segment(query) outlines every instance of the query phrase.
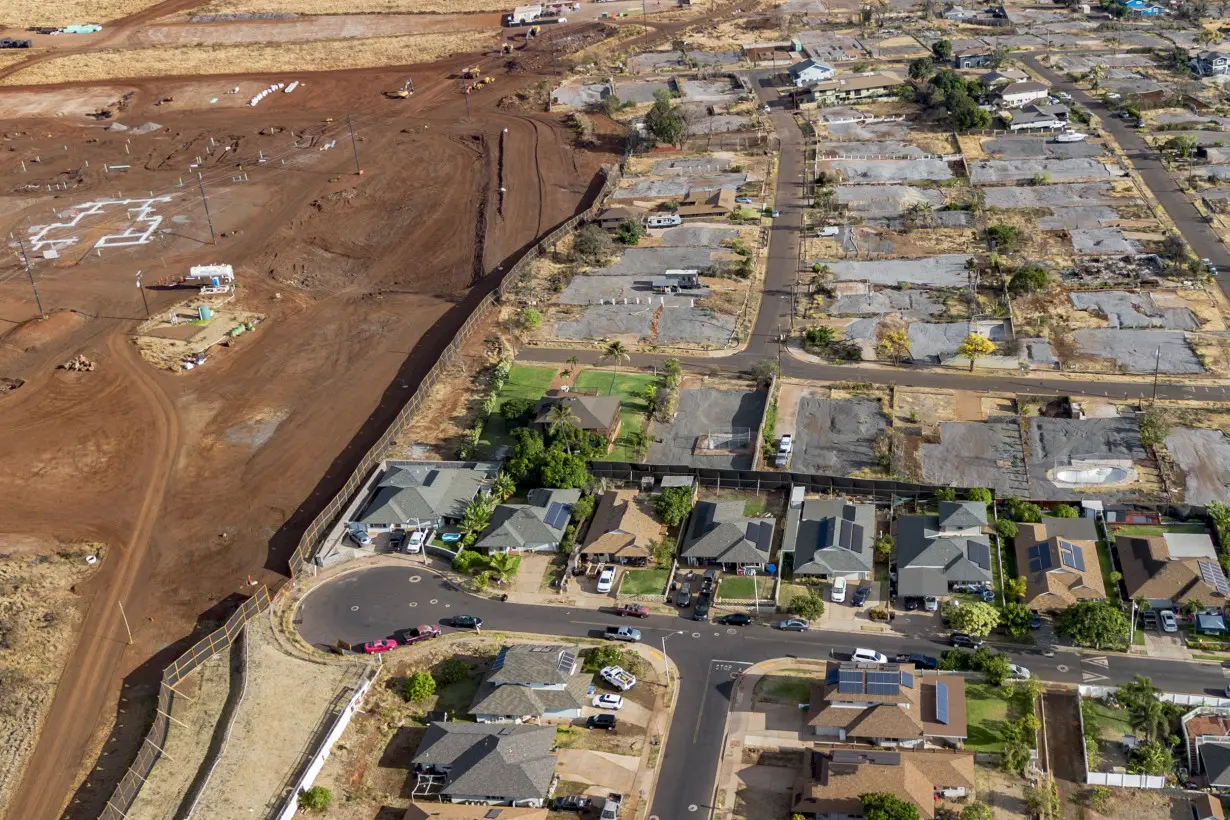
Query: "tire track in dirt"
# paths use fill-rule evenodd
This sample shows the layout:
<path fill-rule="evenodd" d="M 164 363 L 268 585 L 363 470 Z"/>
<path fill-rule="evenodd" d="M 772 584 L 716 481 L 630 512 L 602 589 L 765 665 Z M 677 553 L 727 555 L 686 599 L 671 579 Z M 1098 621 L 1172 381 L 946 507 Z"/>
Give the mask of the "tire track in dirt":
<path fill-rule="evenodd" d="M 145 491 L 128 543 L 114 548 L 103 569 L 114 577 L 100 585 L 83 619 L 92 627 L 81 633 L 62 674 L 36 746 L 7 815 L 22 820 L 49 820 L 58 816 L 82 765 L 94 757 L 89 742 L 101 715 L 112 701 L 112 690 L 126 649 L 124 623 L 118 606 L 131 595 L 147 555 L 154 526 L 161 509 L 179 446 L 179 419 L 171 400 L 136 358 L 135 348 L 127 343 L 127 332 L 119 331 L 108 342 L 111 363 L 124 372 L 153 413 L 146 435 L 157 442 Z"/>
<path fill-rule="evenodd" d="M 543 218 L 544 202 L 546 194 L 540 155 L 541 144 L 540 131 L 541 124 L 533 117 L 529 118 L 534 130 L 534 151 L 535 173 L 538 186 L 537 209 L 537 225 L 535 235 L 539 236 L 543 235 Z"/>

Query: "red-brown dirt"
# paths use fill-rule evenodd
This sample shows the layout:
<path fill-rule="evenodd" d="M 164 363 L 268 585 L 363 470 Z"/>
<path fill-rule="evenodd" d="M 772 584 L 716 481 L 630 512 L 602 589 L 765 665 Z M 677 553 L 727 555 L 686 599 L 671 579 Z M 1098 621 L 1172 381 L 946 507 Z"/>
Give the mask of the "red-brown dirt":
<path fill-rule="evenodd" d="M 157 240 L 142 247 L 88 252 L 93 240 L 122 223 L 82 227 L 80 243 L 55 261 L 33 258 L 40 296 L 52 319 L 29 324 L 37 312 L 25 272 L 8 256 L 0 265 L 0 377 L 26 380 L 22 388 L 0 396 L 0 530 L 19 535 L 98 540 L 110 546 L 104 566 L 81 591 L 86 626 L 69 658 L 22 785 L 2 815 L 29 820 L 97 815 L 147 727 L 141 713 L 163 667 L 196 628 L 209 628 L 251 579 L 276 585 L 301 531 L 399 409 L 482 294 L 494 286 L 494 273 L 550 229 L 588 205 L 600 182 L 598 168 L 617 159 L 616 138 L 598 149 L 575 149 L 572 135 L 556 116 L 495 110 L 498 99 L 543 78 L 504 71 L 496 59 L 485 62 L 498 84 L 470 95 L 471 123 L 452 75 L 467 60 L 410 69 L 419 92 L 406 101 L 385 100 L 379 92 L 401 86 L 406 69 L 308 75 L 295 95 L 273 95 L 257 108 L 206 103 L 229 87 L 288 78 L 140 81 L 119 119 L 130 126 L 156 120 L 163 130 L 137 136 L 104 130 L 85 117 L 0 122 L 10 150 L 0 153 L 1 229 L 18 237 L 73 205 L 106 196 L 175 193 Z M 145 314 L 133 277 L 141 269 L 147 284 L 210 261 L 232 263 L 240 281 L 236 304 L 269 317 L 256 330 L 213 352 L 205 366 L 179 375 L 142 362 L 128 336 Z M 222 235 L 213 246 L 188 166 L 202 154 L 215 229 Z M 80 352 L 99 364 L 93 373 L 55 371 L 54 366 Z M 157 314 L 189 294 L 148 288 L 150 307 Z M 364 174 L 357 177 L 345 119 L 353 116 Z M 122 176 L 101 171 L 122 156 L 133 166 Z M 68 191 L 25 190 L 58 179 L 71 182 Z M 18 163 L 35 155 L 44 160 L 23 175 Z M 176 104 L 153 106 L 173 86 Z M 242 161 L 248 182 L 231 182 Z M 121 603 L 134 637 L 127 645 Z M 311 148 L 291 149 L 292 134 Z"/>

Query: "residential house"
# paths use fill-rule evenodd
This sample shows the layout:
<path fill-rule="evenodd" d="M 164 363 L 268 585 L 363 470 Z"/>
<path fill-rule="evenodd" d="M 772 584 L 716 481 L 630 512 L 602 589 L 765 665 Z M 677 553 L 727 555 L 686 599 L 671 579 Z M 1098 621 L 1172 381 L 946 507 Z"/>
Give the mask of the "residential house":
<path fill-rule="evenodd" d="M 694 506 L 681 553 L 682 560 L 689 565 L 719 565 L 726 571 L 735 571 L 741 568 L 760 568 L 769 563 L 774 527 L 774 518 L 750 518 L 744 515 L 744 501 L 703 501 Z"/>
<path fill-rule="evenodd" d="M 1219 798 L 1215 794 L 1201 793 L 1191 799 L 1192 820 L 1225 820 L 1225 815 Z"/>
<path fill-rule="evenodd" d="M 966 49 L 956 53 L 953 58 L 956 69 L 972 69 L 989 67 L 994 58 L 994 53 L 988 49 Z"/>
<path fill-rule="evenodd" d="M 1181 717 L 1181 733 L 1184 740 L 1187 767 L 1193 775 L 1205 772 L 1211 785 L 1216 781 L 1226 788 L 1230 788 L 1230 708 L 1199 706 Z M 1208 749 L 1208 761 L 1206 766 L 1206 747 L 1217 747 Z"/>
<path fill-rule="evenodd" d="M 681 202 L 675 213 L 685 220 L 690 218 L 697 219 L 701 218 L 726 217 L 736 206 L 735 199 L 737 195 L 735 189 L 724 188 L 706 197 L 699 197 L 691 196 Z"/>
<path fill-rule="evenodd" d="M 742 47 L 745 58 L 751 63 L 770 62 L 790 62 L 797 47 L 793 41 L 774 41 L 747 44 Z"/>
<path fill-rule="evenodd" d="M 973 19 L 979 16 L 981 12 L 974 9 L 968 9 L 960 5 L 950 5 L 943 10 L 940 15 L 943 19 L 953 21 L 964 21 Z"/>
<path fill-rule="evenodd" d="M 983 74 L 979 78 L 980 82 L 987 88 L 994 88 L 1029 79 L 1029 75 L 1021 69 L 1006 67 L 1001 67 L 1000 69 Z"/>
<path fill-rule="evenodd" d="M 940 501 L 937 515 L 907 515 L 899 517 L 896 544 L 898 557 L 899 591 L 902 596 L 942 596 L 948 594 L 951 584 L 992 582 L 989 539 L 982 529 L 987 525 L 986 504 L 976 501 L 951 502 Z"/>
<path fill-rule="evenodd" d="M 852 820 L 865 816 L 860 794 L 888 792 L 916 806 L 919 817 L 928 820 L 935 817 L 937 795 L 953 798 L 964 797 L 974 791 L 974 754 L 942 750 L 901 750 L 893 751 L 822 748 L 805 749 L 802 768 L 793 788 L 790 812 L 823 820 Z"/>
<path fill-rule="evenodd" d="M 1145 17 L 1150 17 L 1163 15 L 1167 12 L 1162 6 L 1142 0 L 1129 0 L 1124 4 L 1131 14 Z"/>
<path fill-rule="evenodd" d="M 545 804 L 554 775 L 556 759 L 552 752 L 555 746 L 555 726 L 494 726 L 465 722 L 431 722 L 412 762 L 412 794 L 417 797 L 433 797 L 445 802 L 542 808 Z"/>
<path fill-rule="evenodd" d="M 1105 599 L 1105 589 L 1097 552 L 1097 534 L 1095 520 L 1088 518 L 1066 518 L 1044 517 L 1041 523 L 1023 523 L 1018 525 L 1018 532 L 1013 541 L 1018 573 L 1026 578 L 1026 594 L 1024 602 L 1031 609 L 1051 611 L 1064 609 L 1079 601 Z"/>
<path fill-rule="evenodd" d="M 552 422 L 551 409 L 557 405 L 563 405 L 572 411 L 574 427 L 584 432 L 600 436 L 609 444 L 614 442 L 620 427 L 620 399 L 616 396 L 604 396 L 552 390 L 546 393 L 533 408 L 531 426 L 546 436 L 550 431 Z"/>
<path fill-rule="evenodd" d="M 1044 99 L 1049 96 L 1049 86 L 1035 81 L 1015 82 L 1003 88 L 1000 94 L 1003 105 L 1010 107 L 1017 108 L 1040 99 Z"/>
<path fill-rule="evenodd" d="M 504 646 L 498 654 L 490 672 L 479 688 L 469 711 L 478 722 L 508 722 L 519 723 L 533 719 L 546 720 L 570 720 L 581 716 L 593 678 L 592 674 L 578 674 L 579 647 L 516 644 Z"/>
<path fill-rule="evenodd" d="M 1068 117 L 1070 112 L 1067 106 L 1059 104 L 1052 105 L 1038 104 L 1031 104 L 1023 107 L 1017 112 L 1010 115 L 1009 128 L 1014 132 L 1025 130 L 1036 130 L 1040 129 L 1055 130 L 1066 128 L 1069 124 Z"/>
<path fill-rule="evenodd" d="M 486 805 L 474 805 L 428 802 L 413 802 L 402 816 L 402 820 L 547 820 L 548 808 L 514 807 L 504 807 L 492 808 Z"/>
<path fill-rule="evenodd" d="M 839 576 L 856 581 L 871 578 L 873 574 L 875 523 L 875 506 L 868 504 L 858 504 L 832 499 L 800 499 L 796 505 L 793 497 L 788 511 L 783 542 L 783 562 L 792 561 L 793 575 L 830 580 Z"/>
<path fill-rule="evenodd" d="M 823 81 L 811 87 L 805 104 L 829 105 L 837 103 L 849 103 L 889 96 L 904 83 L 898 75 L 887 73 L 869 73 Z"/>
<path fill-rule="evenodd" d="M 615 231 L 626 220 L 631 220 L 639 224 L 645 215 L 646 211 L 640 208 L 619 206 L 605 209 L 597 215 L 594 221 L 600 228 L 609 231 Z"/>
<path fill-rule="evenodd" d="M 527 503 L 508 503 L 497 506 L 488 527 L 475 544 L 475 549 L 489 553 L 548 552 L 557 549 L 570 519 L 573 505 L 580 499 L 580 491 L 575 489 L 551 489 L 536 488 L 528 492 Z"/>
<path fill-rule="evenodd" d="M 797 87 L 807 87 L 834 77 L 835 71 L 832 66 L 813 59 L 808 59 L 789 66 L 787 70 L 793 84 Z"/>
<path fill-rule="evenodd" d="M 1163 536 L 1120 536 L 1115 538 L 1115 547 L 1124 584 L 1130 599 L 1147 599 L 1154 608 L 1177 608 L 1193 598 L 1208 606 L 1225 606 L 1230 594 L 1230 587 L 1210 543 L 1207 549 L 1200 549 L 1199 544 L 1176 538 L 1173 542 Z"/>
<path fill-rule="evenodd" d="M 1215 50 L 1202 50 L 1189 60 L 1189 65 L 1194 72 L 1201 76 L 1218 76 L 1230 74 L 1230 52 Z"/>
<path fill-rule="evenodd" d="M 633 490 L 607 490 L 601 497 L 579 553 L 591 562 L 645 565 L 652 556 L 653 546 L 662 540 L 664 526 L 641 509 L 637 502 L 637 492 Z"/>
<path fill-rule="evenodd" d="M 1208 785 L 1215 788 L 1230 788 L 1230 743 L 1225 738 L 1221 740 L 1202 743 L 1198 745 L 1200 760 Z"/>
<path fill-rule="evenodd" d="M 479 493 L 488 489 L 499 471 L 498 464 L 484 463 L 389 461 L 385 472 L 375 484 L 369 499 L 356 519 L 348 523 L 348 528 L 373 532 L 440 527 L 460 521 L 466 507 Z"/>
<path fill-rule="evenodd" d="M 965 680 L 961 676 L 916 670 L 912 664 L 878 664 L 829 662 L 824 682 L 812 687 L 807 723 L 818 740 L 841 743 L 864 743 L 885 747 L 922 748 L 928 744 L 962 748 L 967 735 L 967 719 Z"/>
<path fill-rule="evenodd" d="M 692 269 L 668 269 L 660 277 L 656 277 L 651 280 L 651 286 L 655 292 L 670 293 L 676 293 L 686 290 L 694 290 L 702 287 L 699 278 L 700 270 Z"/>

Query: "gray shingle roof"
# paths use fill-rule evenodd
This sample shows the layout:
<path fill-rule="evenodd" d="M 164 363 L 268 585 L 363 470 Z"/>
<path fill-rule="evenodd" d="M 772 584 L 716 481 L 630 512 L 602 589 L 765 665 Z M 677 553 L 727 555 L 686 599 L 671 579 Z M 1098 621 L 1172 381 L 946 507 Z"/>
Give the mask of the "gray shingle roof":
<path fill-rule="evenodd" d="M 946 531 L 986 526 L 988 522 L 985 503 L 978 501 L 940 501 L 938 507 L 939 527 Z"/>
<path fill-rule="evenodd" d="M 579 430 L 606 432 L 614 424 L 619 415 L 621 404 L 618 396 L 589 396 L 575 395 L 545 396 L 536 404 L 534 411 L 534 424 L 545 424 L 549 422 L 548 415 L 552 406 L 556 404 L 566 404 L 577 418 Z"/>
<path fill-rule="evenodd" d="M 582 674 L 569 676 L 562 689 L 545 689 L 510 683 L 498 685 L 488 681 L 481 685 L 468 712 L 477 715 L 496 715 L 520 717 L 539 716 L 552 712 L 579 709 L 585 705 L 589 689 L 593 681 L 593 674 Z"/>
<path fill-rule="evenodd" d="M 1201 761 L 1210 784 L 1221 787 L 1230 786 L 1230 744 L 1215 742 L 1199 744 Z"/>
<path fill-rule="evenodd" d="M 546 797 L 554 773 L 556 758 L 550 753 L 555 743 L 555 726 L 489 725 L 460 722 L 433 722 L 429 726 L 413 762 L 417 768 L 449 767 L 447 782 L 441 793 L 447 795 L 496 797 L 511 800 L 524 800 Z"/>
<path fill-rule="evenodd" d="M 580 498 L 580 491 L 573 489 L 556 489 L 552 490 L 536 489 L 529 493 L 527 504 L 501 504 L 494 511 L 490 525 L 474 546 L 485 549 L 519 549 L 529 546 L 548 544 L 558 544 L 562 537 L 571 513 L 571 507 Z M 551 526 L 547 522 L 553 504 L 560 504 L 564 509 L 562 518 L 558 518 L 559 526 Z"/>
<path fill-rule="evenodd" d="M 743 515 L 744 501 L 716 502 L 704 501 L 697 504 L 693 512 L 688 534 L 682 553 L 686 558 L 732 563 L 765 563 L 769 561 L 774 525 L 773 518 L 748 518 Z"/>
<path fill-rule="evenodd" d="M 788 521 L 787 532 L 795 537 L 784 548 L 794 549 L 794 572 L 800 574 L 823 575 L 872 571 L 874 556 L 875 509 L 873 505 L 843 503 L 839 500 L 812 499 L 805 501 L 801 509 L 790 509 L 789 516 L 799 518 L 793 527 Z"/>
<path fill-rule="evenodd" d="M 561 684 L 567 681 L 575 671 L 580 649 L 575 646 L 513 644 L 502 647 L 486 680 L 496 684 L 516 683 L 529 684 Z"/>
<path fill-rule="evenodd" d="M 959 535 L 941 536 L 945 532 L 953 532 L 975 526 L 980 512 L 985 522 L 985 505 L 980 502 L 940 502 L 941 516 L 911 515 L 899 517 L 896 542 L 898 558 L 900 594 L 904 596 L 942 595 L 947 593 L 949 583 L 990 581 L 992 577 L 989 564 L 989 539 L 981 534 L 970 536 Z"/>
<path fill-rule="evenodd" d="M 391 463 L 386 473 L 378 480 L 374 494 L 358 520 L 371 524 L 394 524 L 411 522 L 417 519 L 461 518 L 465 507 L 489 482 L 499 469 L 494 465 L 478 464 L 472 467 L 421 463 Z"/>

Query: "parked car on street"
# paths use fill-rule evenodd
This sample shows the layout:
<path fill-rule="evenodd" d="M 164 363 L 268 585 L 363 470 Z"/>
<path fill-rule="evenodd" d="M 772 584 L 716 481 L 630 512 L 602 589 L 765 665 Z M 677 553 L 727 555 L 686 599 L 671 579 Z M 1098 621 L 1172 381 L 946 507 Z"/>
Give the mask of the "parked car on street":
<path fill-rule="evenodd" d="M 888 660 L 885 654 L 866 648 L 856 648 L 853 652 L 851 657 L 852 661 L 881 664 L 887 663 Z"/>
<path fill-rule="evenodd" d="M 381 639 L 367 642 L 362 645 L 362 652 L 370 654 L 379 653 L 395 649 L 398 645 L 397 641 L 389 639 Z"/>
<path fill-rule="evenodd" d="M 597 582 L 597 592 L 602 593 L 609 593 L 613 586 L 616 574 L 616 567 L 609 565 L 602 567 Z"/>
<path fill-rule="evenodd" d="M 471 615 L 458 615 L 447 619 L 446 623 L 455 628 L 462 628 L 479 629 L 483 623 L 482 619 Z"/>
<path fill-rule="evenodd" d="M 1016 680 L 1025 680 L 1030 678 L 1031 674 L 1028 668 L 1014 664 L 1009 664 L 1009 678 Z"/>
<path fill-rule="evenodd" d="M 711 594 L 702 592 L 698 598 L 693 613 L 693 620 L 700 621 L 707 621 L 711 605 Z"/>
<path fill-rule="evenodd" d="M 809 623 L 806 619 L 791 618 L 783 620 L 778 624 L 778 628 L 783 631 L 808 631 L 809 627 Z"/>
<path fill-rule="evenodd" d="M 817 236 L 824 237 L 837 236 L 840 232 L 840 227 L 836 226 L 823 226 L 817 231 Z"/>
<path fill-rule="evenodd" d="M 1171 610 L 1161 610 L 1159 614 L 1162 630 L 1168 633 L 1173 633 L 1178 631 L 1178 625 L 1177 620 L 1174 614 Z"/>
<path fill-rule="evenodd" d="M 650 613 L 646 605 L 636 603 L 630 603 L 620 606 L 615 610 L 615 614 L 621 616 L 628 616 L 642 618 L 647 618 Z"/>
<path fill-rule="evenodd" d="M 751 616 L 745 613 L 733 613 L 721 617 L 717 619 L 716 623 L 723 625 L 734 626 L 744 626 L 749 625 L 752 621 Z"/>
<path fill-rule="evenodd" d="M 611 626 L 606 628 L 603 637 L 608 640 L 631 642 L 640 642 L 642 638 L 641 631 L 632 627 L 622 626 Z"/>
<path fill-rule="evenodd" d="M 913 664 L 917 668 L 931 670 L 938 669 L 938 660 L 934 657 L 918 653 L 909 654 L 908 662 Z"/>
<path fill-rule="evenodd" d="M 737 204 L 753 204 L 752 198 L 747 196 L 738 196 L 734 199 Z"/>
<path fill-rule="evenodd" d="M 984 642 L 982 638 L 963 633 L 955 632 L 950 635 L 950 642 L 952 646 L 975 649 L 981 646 Z"/>
<path fill-rule="evenodd" d="M 405 552 L 411 554 L 418 554 L 423 550 L 427 533 L 419 530 L 411 532 L 408 540 L 405 545 Z"/>
<path fill-rule="evenodd" d="M 608 731 L 613 731 L 617 728 L 616 716 L 609 714 L 591 715 L 586 721 L 587 728 L 596 729 L 602 729 Z"/>
<path fill-rule="evenodd" d="M 400 630 L 394 633 L 394 636 L 399 643 L 403 645 L 408 645 L 438 637 L 441 633 L 437 627 L 430 625 L 421 625 L 413 628 Z"/>
<path fill-rule="evenodd" d="M 623 708 L 624 701 L 622 696 L 611 694 L 598 694 L 593 700 L 593 706 L 597 708 L 617 711 Z"/>
<path fill-rule="evenodd" d="M 634 687 L 637 681 L 636 677 L 619 666 L 609 666 L 604 668 L 600 671 L 600 675 L 605 681 L 621 691 L 626 691 Z"/>

